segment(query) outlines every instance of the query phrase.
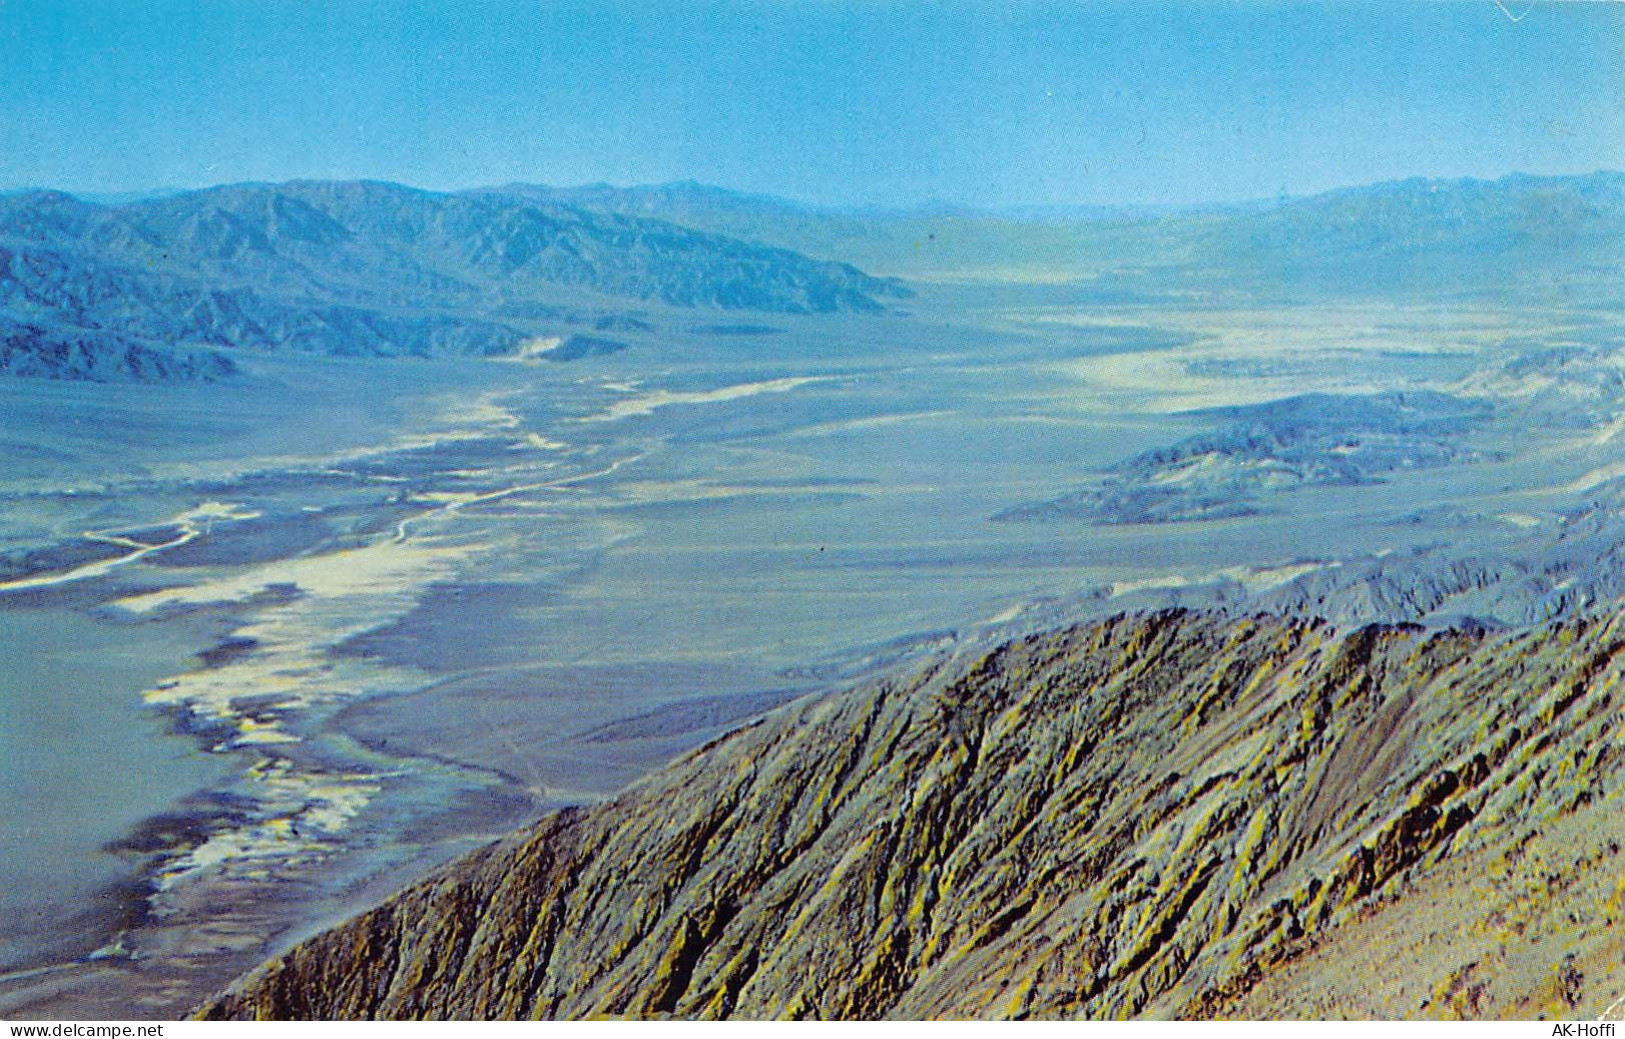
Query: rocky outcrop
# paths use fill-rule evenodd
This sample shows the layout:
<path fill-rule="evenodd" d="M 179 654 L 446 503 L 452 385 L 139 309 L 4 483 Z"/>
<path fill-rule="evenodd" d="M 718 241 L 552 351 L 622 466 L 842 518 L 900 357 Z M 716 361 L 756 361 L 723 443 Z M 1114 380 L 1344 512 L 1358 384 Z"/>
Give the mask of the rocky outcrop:
<path fill-rule="evenodd" d="M 278 957 L 202 1008 L 204 1018 L 573 1018 L 596 1015 L 777 1018 L 1206 1016 L 1246 1011 L 1246 1001 L 1360 928 L 1471 862 L 1537 859 L 1542 836 L 1620 802 L 1621 663 L 1625 637 L 1619 618 L 1577 619 L 1508 634 L 1376 625 L 1343 632 L 1319 621 L 1169 612 L 1111 619 L 932 661 L 911 673 L 796 702 L 695 752 L 605 804 L 554 814 Z M 1537 1004 L 1463 993 L 1482 980 L 1450 957 L 1484 954 L 1443 945 L 1435 959 L 1413 958 L 1412 981 L 1439 996 L 1421 1005 L 1298 1004 L 1331 1013 L 1526 1012 Z M 1566 890 L 1616 892 L 1579 875 L 1619 867 L 1605 847 L 1561 859 L 1576 876 Z M 1553 917 L 1576 942 L 1613 919 L 1604 905 Z M 1625 979 L 1574 969 L 1562 982 L 1582 1003 Z M 1460 916 L 1492 912 L 1492 901 L 1457 900 Z"/>
<path fill-rule="evenodd" d="M 1130 457 L 1110 467 L 1101 485 L 1044 501 L 1015 506 L 992 517 L 999 521 L 1083 518 L 1098 524 L 1185 522 L 1254 515 L 1266 510 L 1265 495 L 1314 486 L 1356 486 L 1382 482 L 1394 473 L 1481 461 L 1493 456 L 1462 446 L 1456 438 L 1489 415 L 1490 407 L 1483 402 L 1458 399 L 1442 393 L 1402 391 L 1360 395 L 1310 394 L 1283 398 L 1260 405 L 1209 409 L 1188 414 L 1228 422 L 1224 427 Z"/>

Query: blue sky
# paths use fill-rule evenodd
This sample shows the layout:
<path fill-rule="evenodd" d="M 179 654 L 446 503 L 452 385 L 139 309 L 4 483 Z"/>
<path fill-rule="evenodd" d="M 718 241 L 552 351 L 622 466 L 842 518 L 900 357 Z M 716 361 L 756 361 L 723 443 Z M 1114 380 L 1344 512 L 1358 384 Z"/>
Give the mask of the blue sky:
<path fill-rule="evenodd" d="M 49 186 L 89 192 L 305 177 L 381 178 L 441 189 L 511 181 L 649 183 L 685 178 L 823 203 L 905 205 L 935 200 L 981 205 L 1128 204 L 1244 199 L 1412 176 L 1492 176 L 1625 168 L 1625 3 L 1540 0 L 1517 22 L 1492 0 L 1414 0 L 1308 5 L 1263 2 L 1117 3 L 734 2 L 590 3 L 349 3 L 0 0 L 0 187 Z"/>

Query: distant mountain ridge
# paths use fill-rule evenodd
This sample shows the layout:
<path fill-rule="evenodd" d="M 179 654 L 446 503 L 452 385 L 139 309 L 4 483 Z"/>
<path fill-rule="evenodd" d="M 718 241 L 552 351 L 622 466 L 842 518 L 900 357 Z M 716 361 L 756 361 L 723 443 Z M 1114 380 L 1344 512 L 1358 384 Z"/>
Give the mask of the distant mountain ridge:
<path fill-rule="evenodd" d="M 1234 279 L 1326 289 L 1352 283 L 1378 290 L 1405 287 L 1489 290 L 1559 284 L 1580 275 L 1589 281 L 1616 281 L 1625 270 L 1625 173 L 1606 172 L 1574 177 L 1508 176 L 1495 181 L 1414 179 L 1332 192 L 1286 203 L 1263 213 L 1229 217 L 1198 237 L 1195 262 L 1212 266 L 1229 261 Z"/>
<path fill-rule="evenodd" d="M 508 196 L 607 212 L 636 213 L 674 221 L 680 214 L 713 211 L 911 219 L 929 215 L 1031 223 L 1092 222 L 1102 220 L 1150 220 L 1181 216 L 1247 215 L 1280 210 L 1301 210 L 1348 204 L 1361 199 L 1432 195 L 1450 199 L 1508 197 L 1518 194 L 1570 193 L 1594 203 L 1617 204 L 1625 172 L 1601 170 L 1585 174 L 1539 175 L 1512 173 L 1495 179 L 1413 177 L 1331 189 L 1305 194 L 1223 201 L 1180 203 L 1023 204 L 1006 206 L 980 206 L 943 201 L 906 205 L 824 205 L 770 194 L 744 191 L 688 180 L 622 186 L 602 182 L 564 187 L 524 182 L 469 189 L 464 194 Z"/>
<path fill-rule="evenodd" d="M 682 223 L 684 216 L 723 212 L 907 220 L 926 216 L 1039 223 L 1092 221 L 1103 219 L 1157 217 L 1183 213 L 1256 211 L 1281 205 L 1284 198 L 1202 203 L 1045 204 L 985 206 L 941 200 L 909 204 L 866 203 L 846 205 L 827 205 L 764 193 L 738 190 L 689 179 L 625 186 L 602 182 L 562 187 L 520 181 L 471 189 L 467 193 L 520 197 L 596 210 L 645 215 Z"/>
<path fill-rule="evenodd" d="M 1625 173 L 1607 172 L 1543 177 L 1515 173 L 1496 180 L 1413 178 L 1298 197 L 1196 206 L 1144 207 L 1026 207 L 996 211 L 942 205 L 908 209 L 831 209 L 688 183 L 621 188 L 600 185 L 563 189 L 518 185 L 486 190 L 562 201 L 589 208 L 659 217 L 819 255 L 841 255 L 871 270 L 930 280 L 1011 280 L 1068 281 L 1145 293 L 1204 290 L 1384 295 L 1398 291 L 1465 294 L 1560 287 L 1573 278 L 1604 285 L 1625 274 Z"/>
<path fill-rule="evenodd" d="M 1625 174 L 1604 172 L 1581 176 L 1399 181 L 1300 198 L 1170 212 L 1077 210 L 991 214 L 949 206 L 910 211 L 832 210 L 690 182 L 643 187 L 510 185 L 447 194 L 370 181 L 231 185 L 102 205 L 50 190 L 0 196 L 0 317 L 77 348 L 57 352 L 56 377 L 185 378 L 203 370 L 170 355 L 229 348 L 352 356 L 510 355 L 535 339 L 648 327 L 641 308 L 668 307 L 789 313 L 878 312 L 911 293 L 900 277 L 876 277 L 854 266 L 925 281 L 1017 281 L 1055 286 L 1056 302 L 1153 301 L 1199 294 L 1292 302 L 1334 296 L 1449 298 L 1514 297 L 1591 304 L 1620 299 L 1625 285 Z M 0 332 L 0 348 L 13 358 L 37 352 L 43 339 Z M 165 362 L 76 364 L 110 348 L 129 359 L 131 346 Z"/>
<path fill-rule="evenodd" d="M 560 187 L 522 182 L 472 189 L 466 194 L 503 196 L 586 209 L 652 217 L 683 223 L 682 217 L 713 211 L 752 211 L 769 214 L 804 214 L 836 211 L 774 195 L 740 191 L 691 180 L 682 180 L 649 185 L 619 186 L 601 182 L 576 186 Z"/>
<path fill-rule="evenodd" d="M 111 334 L 160 352 L 174 345 L 370 356 L 500 355 L 539 335 L 625 325 L 639 305 L 794 313 L 875 312 L 910 293 L 899 281 L 870 277 L 855 268 L 652 219 L 592 212 L 560 204 L 490 195 L 451 195 L 374 182 L 297 182 L 216 187 L 109 207 L 59 192 L 34 192 L 0 198 L 0 316 L 90 345 Z"/>

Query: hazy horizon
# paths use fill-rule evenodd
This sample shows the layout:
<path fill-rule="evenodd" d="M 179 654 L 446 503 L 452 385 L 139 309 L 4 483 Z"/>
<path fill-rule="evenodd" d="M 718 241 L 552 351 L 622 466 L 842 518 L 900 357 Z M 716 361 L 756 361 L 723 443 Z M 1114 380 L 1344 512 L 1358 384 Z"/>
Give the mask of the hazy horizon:
<path fill-rule="evenodd" d="M 1538 2 L 1516 22 L 1494 0 L 1321 4 L 1194 3 L 996 6 L 965 2 L 928 9 L 880 3 L 633 5 L 580 2 L 527 7 L 470 0 L 424 8 L 355 3 L 315 11 L 182 3 L 113 3 L 77 12 L 56 3 L 14 0 L 0 7 L 0 33 L 11 59 L 3 92 L 9 117 L 0 127 L 0 190 L 45 186 L 89 195 L 292 179 L 379 179 L 446 191 L 505 183 L 653 185 L 688 180 L 821 206 L 903 208 L 943 204 L 989 209 L 1055 206 L 1169 206 L 1237 202 L 1401 179 L 1570 174 L 1625 167 L 1625 4 Z"/>
<path fill-rule="evenodd" d="M 1589 169 L 1533 174 L 1517 168 L 1495 176 L 1432 177 L 1420 175 L 1330 185 L 1312 192 L 1272 196 L 1252 196 L 1171 202 L 1090 203 L 1086 202 L 1017 203 L 980 206 L 947 198 L 929 198 L 912 202 L 890 203 L 868 200 L 828 203 L 776 193 L 755 191 L 688 178 L 656 182 L 618 183 L 602 180 L 566 184 L 523 181 L 432 187 L 379 177 L 329 178 L 291 178 L 280 180 L 243 180 L 180 186 L 136 187 L 118 190 L 78 189 L 50 184 L 33 184 L 0 188 L 0 197 L 39 191 L 57 191 L 100 204 L 113 205 L 221 188 L 318 182 L 380 183 L 438 194 L 500 190 L 506 187 L 527 187 L 568 192 L 601 189 L 624 191 L 649 191 L 686 187 L 716 191 L 832 213 L 921 213 L 944 210 L 1012 217 L 1030 213 L 1081 211 L 1192 211 L 1300 199 L 1415 180 L 1446 182 L 1471 181 L 1488 184 L 1514 178 L 1565 179 L 1615 175 L 1625 176 L 1625 168 L 1598 167 Z"/>

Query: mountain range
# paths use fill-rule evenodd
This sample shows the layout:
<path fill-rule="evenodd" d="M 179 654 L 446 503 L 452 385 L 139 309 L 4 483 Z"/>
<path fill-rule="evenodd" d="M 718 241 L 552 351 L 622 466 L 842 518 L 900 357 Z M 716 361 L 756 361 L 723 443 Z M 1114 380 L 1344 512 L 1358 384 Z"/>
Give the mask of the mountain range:
<path fill-rule="evenodd" d="M 1004 215 L 942 207 L 911 211 L 830 210 L 690 183 L 635 188 L 514 185 L 446 194 L 375 182 L 302 182 L 225 186 L 102 205 L 50 190 L 0 196 L 0 372 L 79 378 L 214 378 L 231 368 L 218 350 L 293 351 L 342 356 L 498 356 L 539 338 L 648 329 L 651 307 L 784 313 L 877 313 L 912 294 L 904 281 L 1026 281 L 1057 285 L 1077 301 L 1187 299 L 1193 294 L 1259 301 L 1342 297 L 1455 299 L 1512 297 L 1587 306 L 1618 299 L 1625 277 L 1625 174 L 1598 173 L 1585 176 L 1402 181 L 1289 200 L 1166 212 L 1083 210 Z M 846 259 L 892 276 L 868 275 Z"/>
<path fill-rule="evenodd" d="M 1153 296 L 1170 290 L 1270 294 L 1392 295 L 1395 291 L 1465 296 L 1525 291 L 1550 292 L 1582 276 L 1586 285 L 1615 293 L 1625 266 L 1625 173 L 1600 172 L 1573 176 L 1510 175 L 1496 180 L 1415 178 L 1292 198 L 1190 207 L 1049 207 L 1002 211 L 943 206 L 908 209 L 822 209 L 768 196 L 737 193 L 687 182 L 630 189 L 599 185 L 562 189 L 510 184 L 493 192 L 663 219 L 825 256 L 843 256 L 869 269 L 925 280 L 977 279 L 1063 281 Z"/>
<path fill-rule="evenodd" d="M 45 341 L 76 342 L 85 356 L 100 353 L 112 337 L 158 354 L 175 348 L 297 351 L 342 356 L 507 355 L 532 338 L 638 325 L 637 311 L 649 306 L 802 313 L 877 312 L 909 291 L 895 280 L 872 278 L 849 266 L 654 220 L 490 194 L 444 194 L 379 183 L 297 183 L 213 188 L 113 206 L 93 204 L 56 191 L 0 197 L 0 313 L 16 328 L 42 329 L 48 337 L 4 333 L 6 355 L 30 360 L 11 369 L 48 374 Z M 73 370 L 88 379 L 113 370 L 103 363 Z M 178 362 L 168 367 L 179 378 L 191 370 Z"/>

